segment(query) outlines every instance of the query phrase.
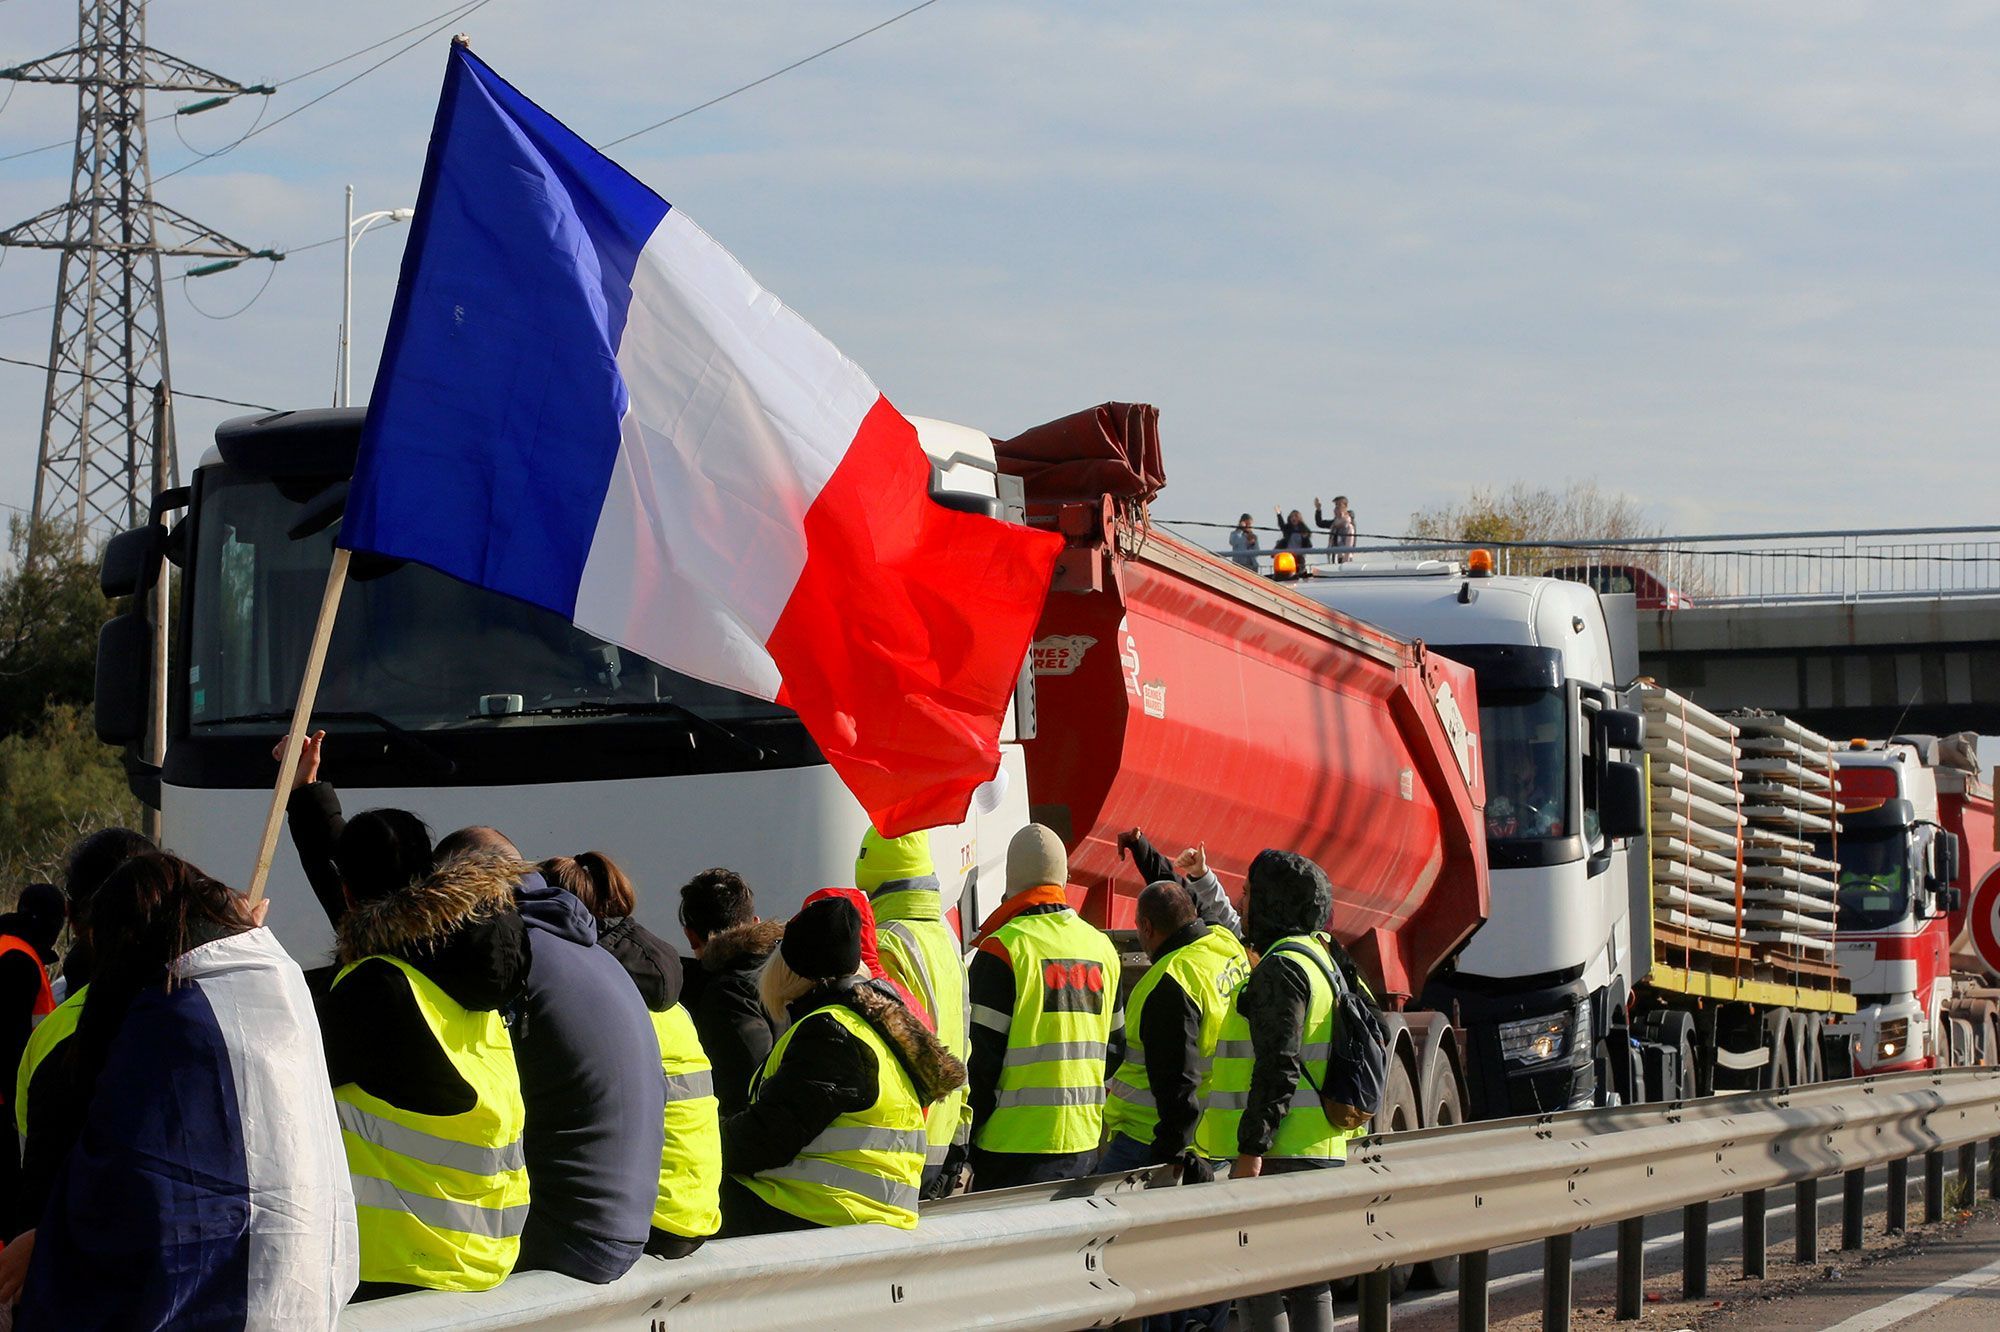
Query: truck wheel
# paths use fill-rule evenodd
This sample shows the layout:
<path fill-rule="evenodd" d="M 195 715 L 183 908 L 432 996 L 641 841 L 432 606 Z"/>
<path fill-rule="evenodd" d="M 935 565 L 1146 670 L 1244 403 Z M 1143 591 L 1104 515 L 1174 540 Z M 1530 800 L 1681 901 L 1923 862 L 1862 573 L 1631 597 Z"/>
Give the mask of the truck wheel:
<path fill-rule="evenodd" d="M 1776 1010 L 1765 1014 L 1764 1021 L 1763 1046 L 1768 1056 L 1767 1062 L 1758 1072 L 1757 1088 L 1766 1091 L 1785 1090 L 1795 1085 L 1796 1074 L 1793 1056 L 1794 1046 L 1794 1021 L 1790 1010 Z"/>
<path fill-rule="evenodd" d="M 1982 1065 L 1989 1066 L 2000 1064 L 2000 1021 L 1992 1014 L 1988 1012 L 1981 1025 L 1981 1045 L 1979 1053 L 1979 1061 Z"/>
<path fill-rule="evenodd" d="M 1802 1030 L 1799 1048 L 1801 1053 L 1800 1078 L 1803 1084 L 1816 1084 L 1825 1081 L 1823 1019 L 1819 1014 L 1802 1014 L 1800 1018 Z"/>
<path fill-rule="evenodd" d="M 1854 1070 L 1851 1038 L 1844 1035 L 1831 1035 L 1822 1030 L 1820 1045 L 1822 1071 L 1825 1077 L 1834 1080 L 1848 1079 L 1855 1075 Z"/>
<path fill-rule="evenodd" d="M 1463 1122 L 1463 1105 L 1458 1078 L 1449 1058 L 1440 1051 L 1432 1063 L 1423 1096 L 1424 1127 L 1443 1127 Z M 1423 1289 L 1450 1289 L 1456 1286 L 1458 1274 L 1458 1260 L 1455 1255 L 1417 1263 L 1411 1271 L 1410 1285 Z"/>

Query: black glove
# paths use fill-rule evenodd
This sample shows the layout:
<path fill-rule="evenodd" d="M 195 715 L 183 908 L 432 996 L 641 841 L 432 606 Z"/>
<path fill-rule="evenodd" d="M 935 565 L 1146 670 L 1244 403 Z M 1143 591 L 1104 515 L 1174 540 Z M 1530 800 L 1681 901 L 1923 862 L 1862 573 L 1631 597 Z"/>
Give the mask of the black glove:
<path fill-rule="evenodd" d="M 934 1201 L 949 1197 L 957 1191 L 965 1173 L 968 1156 L 967 1146 L 960 1144 L 954 1144 L 949 1147 L 938 1175 L 920 1197 L 924 1200 Z"/>
<path fill-rule="evenodd" d="M 1181 1159 L 1181 1184 L 1186 1185 L 1212 1182 L 1216 1176 L 1216 1164 L 1194 1152 L 1189 1152 Z"/>

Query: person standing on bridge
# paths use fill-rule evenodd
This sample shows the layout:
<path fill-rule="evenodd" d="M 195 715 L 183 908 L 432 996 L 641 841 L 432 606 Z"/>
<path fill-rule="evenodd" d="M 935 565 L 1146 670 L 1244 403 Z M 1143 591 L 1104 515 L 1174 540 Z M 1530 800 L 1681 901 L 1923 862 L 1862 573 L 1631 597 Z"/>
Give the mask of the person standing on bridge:
<path fill-rule="evenodd" d="M 1004 902 L 980 928 L 968 970 L 971 1005 L 970 1064 L 971 1161 L 974 1191 L 1077 1178 L 1089 1172 L 1101 1142 L 1105 1080 L 1124 1055 L 1124 1013 L 1119 997 L 1120 959 L 1109 938 L 1076 915 L 1067 902 L 1067 854 L 1053 830 L 1031 823 L 1010 840 Z"/>
<path fill-rule="evenodd" d="M 1333 515 L 1329 518 L 1323 515 L 1320 501 L 1316 497 L 1314 520 L 1316 526 L 1329 531 L 1329 546 L 1336 552 L 1333 557 L 1336 563 L 1347 563 L 1351 558 L 1351 552 L 1357 543 L 1356 519 L 1349 507 L 1348 498 L 1343 495 L 1335 496 Z"/>
<path fill-rule="evenodd" d="M 969 1057 L 967 978 L 959 935 L 946 920 L 927 830 L 887 840 L 871 827 L 864 832 L 855 868 L 856 887 L 866 893 L 876 916 L 881 961 L 885 971 L 913 993 L 941 1043 L 961 1062 Z M 948 1196 L 963 1171 L 970 1126 L 965 1114 L 966 1094 L 962 1086 L 931 1107 L 926 1122 L 928 1145 L 922 1192 L 926 1198 Z"/>
<path fill-rule="evenodd" d="M 862 964 L 862 918 L 850 899 L 834 896 L 808 903 L 786 926 L 778 952 L 764 966 L 759 985 L 769 1010 L 789 1023 L 752 1085 L 750 1108 L 724 1122 L 723 1233 L 735 1236 L 867 1223 L 915 1228 L 925 1151 L 925 1111 L 964 1082 L 964 1068 L 902 1002 L 872 982 Z"/>
<path fill-rule="evenodd" d="M 1332 1051 L 1337 998 L 1330 974 L 1335 964 L 1322 933 L 1332 912 L 1332 885 L 1319 865 L 1295 853 L 1266 849 L 1251 862 L 1245 899 L 1247 943 L 1261 956 L 1228 1006 L 1201 1091 L 1203 1108 L 1196 1130 L 1196 1149 L 1212 1161 L 1234 1161 L 1230 1176 L 1237 1179 L 1344 1165 L 1347 1142 L 1367 1129 L 1337 1127 L 1327 1118 L 1308 1065 L 1324 1069 Z M 1239 1306 L 1247 1332 L 1318 1332 L 1331 1327 L 1331 1290 L 1322 1282 L 1248 1299 Z"/>

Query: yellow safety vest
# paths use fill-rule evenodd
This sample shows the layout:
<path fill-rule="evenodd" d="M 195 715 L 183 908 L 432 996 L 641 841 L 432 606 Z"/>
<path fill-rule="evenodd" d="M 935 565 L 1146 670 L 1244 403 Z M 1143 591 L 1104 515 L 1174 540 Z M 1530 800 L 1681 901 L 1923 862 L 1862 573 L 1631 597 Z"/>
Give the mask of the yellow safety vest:
<path fill-rule="evenodd" d="M 426 1115 L 399 1108 L 347 1082 L 333 1091 L 357 1209 L 361 1279 L 445 1290 L 485 1290 L 497 1285 L 513 1270 L 528 1209 L 529 1185 L 522 1145 L 525 1111 L 511 1039 L 498 1012 L 466 1010 L 414 967 L 394 957 L 380 957 L 404 974 L 419 1011 L 444 1054 L 475 1094 L 474 1107 L 456 1115 Z M 336 988 L 359 963 L 344 966 L 333 981 Z"/>
<path fill-rule="evenodd" d="M 765 1079 L 775 1074 L 800 1026 L 825 1013 L 874 1052 L 879 1086 L 876 1098 L 867 1109 L 838 1116 L 787 1164 L 736 1179 L 765 1202 L 782 1211 L 823 1227 L 872 1222 L 913 1230 L 917 1223 L 918 1197 L 925 1152 L 924 1111 L 909 1075 L 884 1039 L 857 1014 L 842 1004 L 829 1004 L 813 1011 L 782 1034 L 750 1088 L 753 1103 Z"/>
<path fill-rule="evenodd" d="M 938 892 L 932 888 L 898 889 L 893 882 L 876 891 L 870 900 L 876 914 L 881 961 L 886 971 L 904 983 L 919 1000 L 933 1020 L 937 1039 L 961 1062 L 969 1056 L 967 977 L 962 948 L 948 924 L 942 918 Z M 930 1107 L 926 1122 L 928 1163 L 941 1163 L 952 1143 L 965 1141 L 970 1127 L 965 1111 L 967 1087 L 961 1086 Z"/>
<path fill-rule="evenodd" d="M 1196 1006 L 1199 1017 L 1197 1058 L 1193 1062 L 1198 1079 L 1205 1075 L 1233 995 L 1250 973 L 1243 944 L 1222 926 L 1210 926 L 1205 935 L 1159 958 L 1137 984 L 1127 1004 L 1127 1045 L 1125 1059 L 1109 1082 L 1105 1116 L 1105 1133 L 1120 1133 L 1139 1142 L 1151 1144 L 1160 1121 L 1146 1066 L 1142 1040 L 1144 1007 L 1163 977 L 1171 976 Z"/>
<path fill-rule="evenodd" d="M 722 1167 L 719 1117 L 710 1064 L 687 1009 L 677 1002 L 664 1011 L 650 1014 L 660 1046 L 667 1093 L 664 1115 L 664 1137 L 659 1188 L 651 1224 L 662 1231 L 688 1238 L 707 1238 L 720 1229 L 719 1195 Z"/>
<path fill-rule="evenodd" d="M 1263 954 L 1258 966 L 1288 965 L 1298 969 L 1309 987 L 1309 1001 L 1301 1038 L 1303 1071 L 1268 1152 L 1267 1157 L 1345 1160 L 1347 1140 L 1364 1134 L 1367 1129 L 1337 1130 L 1325 1116 L 1317 1093 L 1302 1074 L 1310 1072 L 1318 1082 L 1331 1051 L 1337 997 L 1324 974 L 1307 959 L 1291 956 L 1277 944 L 1301 947 L 1328 957 L 1317 935 L 1295 935 L 1279 941 Z M 1231 999 L 1201 1092 L 1203 1107 L 1196 1134 L 1196 1149 L 1209 1159 L 1228 1160 L 1238 1155 L 1238 1127 L 1248 1103 L 1255 1060 L 1249 1026 L 1239 1009 L 1241 986 Z"/>
<path fill-rule="evenodd" d="M 979 1127 L 973 1142 L 983 1150 L 1000 1153 L 1063 1155 L 1095 1150 L 1100 1145 L 1105 1095 L 1104 1077 L 1120 972 L 1117 950 L 1104 934 L 1067 910 L 1014 916 L 992 932 L 1009 956 L 1017 990 L 993 1112 Z"/>
<path fill-rule="evenodd" d="M 33 1075 L 43 1061 L 74 1033 L 79 1022 L 88 988 L 87 984 L 78 988 L 32 1029 L 24 1049 L 16 1080 L 14 1114 L 18 1132 L 24 1139 L 28 1131 L 28 1094 Z"/>

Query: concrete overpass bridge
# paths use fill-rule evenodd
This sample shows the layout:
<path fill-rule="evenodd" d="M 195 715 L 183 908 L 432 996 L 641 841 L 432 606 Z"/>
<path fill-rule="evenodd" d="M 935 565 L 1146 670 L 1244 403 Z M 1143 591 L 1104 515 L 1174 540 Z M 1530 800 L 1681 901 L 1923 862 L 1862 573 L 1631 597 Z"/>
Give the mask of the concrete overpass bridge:
<path fill-rule="evenodd" d="M 1777 710 L 1832 738 L 1966 730 L 2000 735 L 2000 526 L 1731 534 L 1531 543 L 1488 543 L 1501 573 L 1550 574 L 1590 582 L 1612 603 L 1629 597 L 1636 615 L 1638 671 L 1713 708 L 1756 707 Z M 1468 545 L 1438 543 L 1387 545 L 1365 541 L 1352 553 L 1356 564 L 1464 558 Z M 1309 553 L 1314 564 L 1329 556 L 1322 550 Z"/>

